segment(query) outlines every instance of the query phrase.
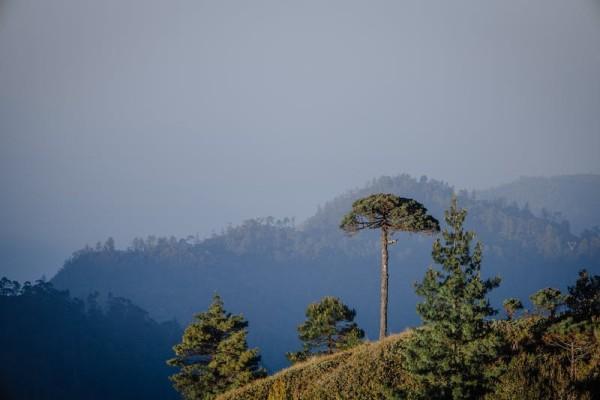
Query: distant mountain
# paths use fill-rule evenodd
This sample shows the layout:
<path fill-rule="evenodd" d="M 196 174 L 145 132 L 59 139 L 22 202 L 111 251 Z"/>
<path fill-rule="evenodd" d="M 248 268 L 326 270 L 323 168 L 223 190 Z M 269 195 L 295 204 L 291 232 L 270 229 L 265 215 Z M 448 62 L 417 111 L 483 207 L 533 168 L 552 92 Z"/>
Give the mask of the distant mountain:
<path fill-rule="evenodd" d="M 112 241 L 76 252 L 52 280 L 56 287 L 69 290 L 76 296 L 83 297 L 94 291 L 126 297 L 148 310 L 155 319 L 166 320 L 175 317 L 185 325 L 195 313 L 206 308 L 213 293 L 217 290 L 224 298 L 228 311 L 243 313 L 249 322 L 249 344 L 260 347 L 266 367 L 272 370 L 279 369 L 287 364 L 283 353 L 299 348 L 295 327 L 303 320 L 306 305 L 326 295 L 338 296 L 357 311 L 357 321 L 366 331 L 368 337 L 375 338 L 378 318 L 379 254 L 376 232 L 362 232 L 354 237 L 345 236 L 338 227 L 342 215 L 349 210 L 354 200 L 372 193 L 389 192 L 421 201 L 440 222 L 455 190 L 448 184 L 424 177 L 418 180 L 406 175 L 376 179 L 361 189 L 348 192 L 327 203 L 313 216 L 299 226 L 288 220 L 279 221 L 269 218 L 248 221 L 205 240 L 162 238 L 135 239 L 129 249 L 115 249 Z M 516 296 L 526 300 L 528 295 L 543 286 L 565 287 L 579 269 L 585 267 L 593 273 L 600 273 L 600 231 L 589 231 L 579 236 L 572 233 L 567 222 L 551 215 L 537 216 L 529 210 L 498 200 L 480 200 L 462 191 L 458 194 L 459 204 L 468 209 L 467 226 L 475 231 L 484 245 L 484 275 L 501 275 L 503 282 L 492 298 L 497 306 L 503 298 Z M 393 333 L 419 323 L 415 310 L 416 298 L 412 284 L 421 278 L 430 262 L 433 238 L 400 233 L 398 244 L 390 249 L 390 326 Z"/>
<path fill-rule="evenodd" d="M 570 223 L 573 232 L 580 233 L 587 229 L 600 226 L 600 175 L 582 174 L 580 175 L 569 175 L 549 177 L 522 177 L 514 182 L 498 186 L 490 189 L 477 192 L 476 197 L 487 200 L 504 199 L 508 202 L 515 202 L 521 207 L 527 207 L 537 215 L 558 213 Z"/>

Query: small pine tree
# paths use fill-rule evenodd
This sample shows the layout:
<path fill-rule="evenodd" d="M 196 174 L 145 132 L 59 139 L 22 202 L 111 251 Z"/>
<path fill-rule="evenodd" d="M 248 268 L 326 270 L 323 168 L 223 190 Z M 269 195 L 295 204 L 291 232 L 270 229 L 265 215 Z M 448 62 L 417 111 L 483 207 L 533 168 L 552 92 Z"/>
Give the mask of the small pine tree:
<path fill-rule="evenodd" d="M 565 300 L 565 296 L 561 294 L 560 290 L 553 288 L 544 288 L 531 295 L 530 299 L 536 308 L 537 311 L 541 314 L 547 313 L 551 319 L 555 319 L 557 309 L 563 305 Z"/>
<path fill-rule="evenodd" d="M 306 314 L 307 320 L 298 327 L 299 337 L 304 343 L 302 351 L 285 354 L 291 362 L 296 362 L 304 360 L 310 355 L 323 354 L 330 354 L 340 350 L 344 350 L 359 344 L 364 336 L 364 331 L 358 327 L 354 320 L 356 314 L 355 310 L 351 309 L 338 298 L 329 296 L 323 298 L 320 302 L 311 304 L 307 307 Z"/>
<path fill-rule="evenodd" d="M 423 297 L 424 301 L 416 307 L 425 325 L 415 331 L 407 346 L 407 367 L 414 377 L 417 384 L 408 396 L 417 399 L 469 399 L 480 398 L 491 389 L 490 377 L 486 375 L 486 366 L 494 360 L 498 351 L 499 338 L 492 332 L 488 318 L 495 313 L 486 297 L 489 291 L 498 286 L 499 278 L 484 281 L 480 275 L 482 252 L 482 245 L 478 242 L 471 252 L 471 243 L 475 236 L 473 232 L 464 231 L 463 226 L 467 210 L 459 209 L 455 197 L 449 210 L 445 211 L 445 220 L 448 226 L 443 232 L 444 244 L 438 239 L 433 246 L 432 256 L 435 263 L 441 265 L 441 270 L 429 269 L 421 283 L 416 285 L 416 293 Z"/>
<path fill-rule="evenodd" d="M 574 286 L 568 288 L 569 294 L 566 300 L 566 304 L 569 308 L 569 312 L 578 320 L 587 319 L 600 316 L 600 276 L 596 275 L 591 276 L 585 269 L 579 272 L 579 277 Z"/>
<path fill-rule="evenodd" d="M 504 300 L 503 305 L 508 320 L 512 320 L 515 315 L 518 311 L 523 309 L 523 305 L 521 301 L 519 299 L 515 298 L 511 298 Z"/>
<path fill-rule="evenodd" d="M 257 349 L 248 349 L 246 339 L 247 333 L 246 329 L 248 324 L 241 315 L 232 315 L 225 311 L 223 301 L 219 296 L 215 295 L 212 303 L 207 311 L 196 315 L 195 320 L 186 329 L 182 338 L 182 342 L 174 346 L 175 357 L 167 361 L 169 365 L 179 367 L 180 371 L 170 377 L 176 390 L 186 399 L 198 399 L 207 400 L 212 399 L 218 394 L 234 388 L 242 386 L 257 378 L 265 375 L 265 371 L 260 366 L 260 357 Z"/>

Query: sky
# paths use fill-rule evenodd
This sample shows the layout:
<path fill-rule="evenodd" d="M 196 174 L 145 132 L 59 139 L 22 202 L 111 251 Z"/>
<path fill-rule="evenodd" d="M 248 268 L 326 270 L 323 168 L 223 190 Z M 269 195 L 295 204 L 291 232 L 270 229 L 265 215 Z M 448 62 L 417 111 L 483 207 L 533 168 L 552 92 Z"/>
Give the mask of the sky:
<path fill-rule="evenodd" d="M 0 0 L 0 274 L 16 279 L 50 278 L 73 251 L 111 236 L 124 248 L 137 235 L 205 236 L 248 218 L 265 216 L 306 218 L 330 198 L 382 175 L 411 174 L 445 181 L 458 188 L 481 189 L 523 177 L 600 172 L 600 0 L 397 1 L 333 1 L 67 0 Z"/>

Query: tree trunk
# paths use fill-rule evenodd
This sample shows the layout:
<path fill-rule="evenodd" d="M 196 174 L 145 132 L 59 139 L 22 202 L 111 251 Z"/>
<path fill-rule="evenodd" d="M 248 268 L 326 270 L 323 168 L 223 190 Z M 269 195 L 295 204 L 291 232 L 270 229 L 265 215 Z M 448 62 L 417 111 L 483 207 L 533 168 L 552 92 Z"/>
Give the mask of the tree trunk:
<path fill-rule="evenodd" d="M 381 238 L 381 276 L 380 299 L 380 332 L 379 336 L 381 340 L 387 336 L 387 330 L 388 288 L 388 232 L 386 227 L 382 227 Z"/>

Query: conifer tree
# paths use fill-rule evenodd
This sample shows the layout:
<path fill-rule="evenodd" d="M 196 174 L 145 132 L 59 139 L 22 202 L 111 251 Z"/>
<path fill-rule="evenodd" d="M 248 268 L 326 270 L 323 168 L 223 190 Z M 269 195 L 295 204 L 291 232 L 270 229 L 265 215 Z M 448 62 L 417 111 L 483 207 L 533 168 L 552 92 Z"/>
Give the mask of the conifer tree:
<path fill-rule="evenodd" d="M 409 395 L 416 399 L 472 399 L 481 398 L 491 387 L 486 371 L 486 366 L 496 357 L 498 349 L 498 339 L 492 331 L 487 318 L 495 313 L 486 297 L 489 291 L 499 285 L 499 278 L 485 280 L 481 278 L 482 245 L 478 242 L 472 250 L 471 243 L 475 236 L 473 232 L 465 231 L 463 227 L 467 211 L 459 208 L 454 197 L 450 209 L 445 212 L 445 220 L 448 228 L 443 231 L 443 242 L 439 239 L 433 244 L 432 259 L 441 269 L 429 268 L 422 282 L 416 285 L 416 293 L 425 300 L 416 307 L 425 325 L 415 331 L 407 346 L 407 367 L 413 374 L 417 383 L 415 391 Z"/>
<path fill-rule="evenodd" d="M 556 315 L 556 311 L 563 305 L 565 300 L 565 296 L 558 289 L 552 288 L 545 288 L 541 289 L 530 296 L 530 299 L 536 308 L 538 312 L 542 314 L 547 313 L 551 319 L 554 319 Z"/>
<path fill-rule="evenodd" d="M 507 320 L 512 320 L 514 316 L 517 312 L 518 311 L 523 309 L 523 305 L 521 301 L 519 299 L 515 298 L 510 298 L 503 301 L 503 307 L 507 316 Z"/>
<path fill-rule="evenodd" d="M 574 286 L 568 288 L 569 294 L 566 299 L 566 304 L 569 308 L 569 312 L 578 320 L 591 318 L 592 317 L 600 317 L 600 276 L 596 275 L 591 276 L 585 269 L 579 272 L 579 277 Z"/>
<path fill-rule="evenodd" d="M 320 354 L 330 354 L 340 350 L 344 350 L 359 344 L 364 336 L 364 331 L 358 327 L 354 320 L 356 314 L 355 310 L 351 309 L 338 298 L 329 296 L 323 298 L 320 302 L 310 304 L 307 308 L 306 313 L 307 320 L 298 327 L 299 337 L 304 343 L 302 351 L 285 354 L 291 362 L 302 361 L 311 355 Z"/>
<path fill-rule="evenodd" d="M 225 311 L 223 301 L 219 296 L 215 295 L 212 303 L 207 311 L 197 314 L 194 321 L 185 330 L 182 338 L 182 342 L 174 346 L 175 357 L 167 361 L 169 365 L 179 367 L 180 371 L 170 377 L 176 390 L 186 399 L 198 399 L 207 400 L 212 399 L 218 394 L 234 388 L 242 386 L 257 378 L 265 375 L 265 371 L 260 366 L 260 357 L 257 349 L 248 349 L 246 339 L 247 333 L 246 329 L 248 324 L 241 315 L 232 315 Z"/>
<path fill-rule="evenodd" d="M 388 246 L 391 242 L 390 238 L 393 233 L 399 231 L 415 233 L 434 233 L 439 231 L 439 224 L 437 220 L 427 213 L 427 209 L 420 203 L 412 199 L 399 197 L 393 194 L 379 193 L 355 201 L 350 212 L 344 216 L 339 227 L 350 234 L 366 229 L 381 229 L 381 266 L 380 273 L 381 277 L 380 298 L 380 340 L 387 336 L 388 321 Z"/>

